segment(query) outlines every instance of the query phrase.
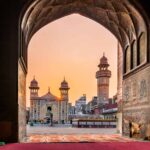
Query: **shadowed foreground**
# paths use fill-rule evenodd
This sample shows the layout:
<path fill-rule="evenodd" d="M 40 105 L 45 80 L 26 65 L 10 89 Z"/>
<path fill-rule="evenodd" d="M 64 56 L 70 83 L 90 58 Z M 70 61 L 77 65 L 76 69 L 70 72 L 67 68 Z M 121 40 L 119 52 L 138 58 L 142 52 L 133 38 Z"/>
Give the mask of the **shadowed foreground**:
<path fill-rule="evenodd" d="M 127 142 L 129 143 L 115 142 L 112 143 L 108 142 L 103 142 L 101 143 L 62 143 L 64 144 L 60 143 L 54 144 L 55 143 L 49 144 L 16 144 L 10 144 L 0 147 L 0 150 L 101 150 L 135 150 L 149 150 L 150 148 L 150 142 Z"/>

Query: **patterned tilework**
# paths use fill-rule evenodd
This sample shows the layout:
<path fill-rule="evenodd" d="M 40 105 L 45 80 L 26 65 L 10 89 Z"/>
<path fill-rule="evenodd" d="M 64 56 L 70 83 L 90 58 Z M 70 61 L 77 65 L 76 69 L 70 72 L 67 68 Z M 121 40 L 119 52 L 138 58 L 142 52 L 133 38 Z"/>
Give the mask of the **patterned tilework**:
<path fill-rule="evenodd" d="M 33 134 L 31 135 L 26 138 L 26 142 L 24 143 L 43 143 L 64 142 L 131 142 L 135 141 L 135 140 L 128 138 L 120 136 L 122 135 L 117 134 L 109 135 L 93 134 L 82 134 L 74 135 L 76 134 L 66 135 L 58 135 L 54 134 L 50 135 L 39 135 L 41 134 L 37 135 L 37 134 L 35 135 Z"/>

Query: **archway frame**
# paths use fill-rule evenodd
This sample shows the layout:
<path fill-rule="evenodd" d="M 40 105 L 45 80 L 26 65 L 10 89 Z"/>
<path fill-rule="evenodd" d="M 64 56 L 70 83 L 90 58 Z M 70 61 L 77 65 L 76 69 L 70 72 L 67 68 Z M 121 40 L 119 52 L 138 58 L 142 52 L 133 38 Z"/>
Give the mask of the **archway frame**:
<path fill-rule="evenodd" d="M 78 1 L 77 3 L 76 9 L 72 10 L 68 13 L 55 18 L 56 19 L 52 19 L 52 21 L 49 21 L 43 25 L 42 25 L 38 28 L 34 30 L 34 28 L 31 32 L 28 37 L 25 36 L 27 36 L 25 32 L 24 31 L 28 28 L 22 28 L 22 23 L 25 15 L 28 16 L 26 19 L 30 19 L 32 18 L 27 18 L 30 16 L 30 12 L 29 14 L 26 14 L 26 13 L 28 9 L 36 0 L 29 0 L 25 7 L 23 9 L 20 15 L 19 26 L 19 37 L 20 41 L 18 47 L 19 47 L 18 55 L 19 53 L 18 58 L 19 62 L 18 65 L 20 64 L 23 71 L 25 75 L 24 78 L 26 77 L 27 71 L 27 54 L 28 44 L 33 35 L 41 28 L 45 25 L 51 22 L 67 15 L 69 15 L 73 13 L 79 13 L 79 14 L 89 18 L 101 24 L 114 34 L 120 43 L 122 47 L 123 53 L 127 46 L 131 46 L 132 43 L 135 39 L 136 41 L 135 34 L 137 37 L 137 39 L 143 30 L 144 30 L 146 34 L 146 39 L 148 42 L 149 38 L 149 33 L 148 18 L 138 3 L 133 0 L 128 1 L 128 2 L 137 14 L 138 12 L 143 22 L 141 23 L 143 23 L 136 26 L 135 20 L 132 18 L 133 16 L 132 12 L 131 15 L 129 12 L 129 16 L 131 20 L 130 24 L 131 23 L 133 23 L 134 30 L 137 30 L 137 32 L 135 31 L 131 31 L 134 32 L 134 36 L 130 33 L 132 28 L 132 26 L 126 26 L 129 27 L 129 34 L 124 28 L 126 27 L 122 27 L 123 25 L 122 26 L 118 24 L 113 22 L 113 20 L 107 20 L 115 26 L 114 28 L 117 26 L 120 33 L 117 34 L 115 30 L 115 29 L 113 29 L 111 30 L 112 27 L 109 28 L 105 23 L 103 23 L 102 19 L 97 20 L 97 18 L 95 18 L 92 16 L 90 16 L 88 11 L 84 14 L 77 6 L 82 7 L 81 2 L 80 0 L 76 0 Z M 150 54 L 149 55 L 150 44 L 148 45 L 147 41 L 146 44 L 146 61 L 138 66 L 137 64 L 136 68 L 132 68 L 127 74 L 123 74 L 123 78 L 125 79 L 128 78 L 134 74 L 134 73 L 139 71 L 148 66 L 149 66 Z M 94 7 L 92 11 L 96 13 L 93 15 L 99 15 L 94 11 L 95 7 Z M 36 3 L 31 10 L 32 11 L 36 5 Z M 18 77 L 18 86 L 20 82 Z M 142 29 L 138 29 L 140 28 L 140 25 L 142 26 Z M 93 4 L 95 1 L 93 0 Z M 97 16 L 100 17 L 102 16 Z M 121 36 L 123 37 L 118 37 Z"/>

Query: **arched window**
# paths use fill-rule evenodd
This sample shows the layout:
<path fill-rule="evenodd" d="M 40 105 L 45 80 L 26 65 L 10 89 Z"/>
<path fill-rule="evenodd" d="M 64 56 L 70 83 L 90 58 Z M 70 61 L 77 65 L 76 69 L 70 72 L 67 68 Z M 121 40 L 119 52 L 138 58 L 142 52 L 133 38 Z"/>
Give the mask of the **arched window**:
<path fill-rule="evenodd" d="M 137 46 L 137 65 L 139 65 L 145 62 L 146 60 L 147 55 L 146 52 L 146 34 L 143 32 L 142 32 L 139 37 L 138 39 Z"/>
<path fill-rule="evenodd" d="M 126 71 L 126 49 L 124 52 L 124 56 L 123 59 L 124 57 L 123 62 L 124 64 L 123 65 L 124 69 L 123 67 L 124 73 L 125 75 Z"/>
<path fill-rule="evenodd" d="M 124 56 L 124 73 L 126 73 L 130 71 L 131 62 L 129 61 L 131 60 L 130 57 L 130 47 L 128 46 L 125 51 Z"/>
<path fill-rule="evenodd" d="M 137 52 L 136 45 L 136 41 L 134 40 L 131 45 L 131 67 L 130 68 L 132 69 L 136 67 L 137 63 Z"/>
<path fill-rule="evenodd" d="M 126 72 L 129 72 L 130 70 L 131 62 L 130 55 L 131 55 L 130 51 L 130 47 L 128 46 L 126 50 Z"/>

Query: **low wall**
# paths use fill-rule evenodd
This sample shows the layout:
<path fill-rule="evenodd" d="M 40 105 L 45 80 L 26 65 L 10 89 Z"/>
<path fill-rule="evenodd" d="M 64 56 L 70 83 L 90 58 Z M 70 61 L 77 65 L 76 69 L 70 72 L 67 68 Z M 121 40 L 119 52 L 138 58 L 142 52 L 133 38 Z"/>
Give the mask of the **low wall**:
<path fill-rule="evenodd" d="M 73 120 L 72 122 L 72 126 L 75 127 L 82 128 L 80 127 L 89 128 L 116 128 L 117 123 L 116 120 L 82 120 L 78 119 L 80 120 Z"/>

